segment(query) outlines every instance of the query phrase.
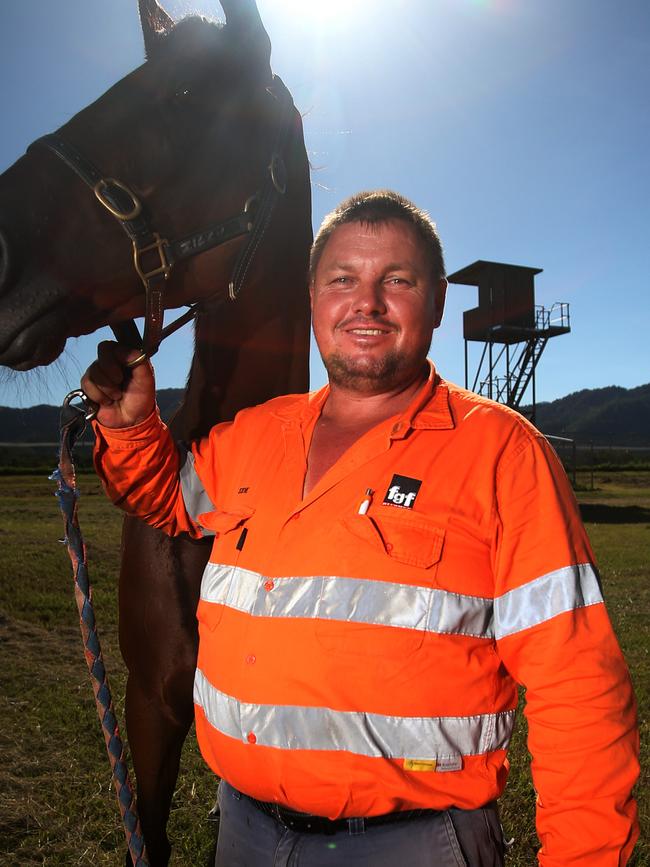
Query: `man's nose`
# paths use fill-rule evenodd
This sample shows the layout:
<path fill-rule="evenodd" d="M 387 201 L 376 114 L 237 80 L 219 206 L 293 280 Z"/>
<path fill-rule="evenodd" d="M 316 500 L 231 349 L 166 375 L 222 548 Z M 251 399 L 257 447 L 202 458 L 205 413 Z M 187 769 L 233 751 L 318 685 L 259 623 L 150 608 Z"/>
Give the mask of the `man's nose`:
<path fill-rule="evenodd" d="M 359 282 L 354 299 L 354 312 L 368 316 L 381 314 L 385 314 L 387 310 L 383 288 L 382 284 L 376 281 L 370 280 L 364 280 Z"/>

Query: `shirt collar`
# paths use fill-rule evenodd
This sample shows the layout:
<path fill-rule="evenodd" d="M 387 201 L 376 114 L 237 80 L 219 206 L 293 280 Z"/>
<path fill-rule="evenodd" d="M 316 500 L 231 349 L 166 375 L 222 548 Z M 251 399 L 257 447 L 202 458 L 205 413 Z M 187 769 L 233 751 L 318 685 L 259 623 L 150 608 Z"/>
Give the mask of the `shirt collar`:
<path fill-rule="evenodd" d="M 410 429 L 421 430 L 429 429 L 434 430 L 452 429 L 455 427 L 449 403 L 449 391 L 447 385 L 438 374 L 432 361 L 427 359 L 429 370 L 427 379 L 410 404 L 406 409 L 396 420 L 391 429 L 391 439 L 402 439 L 407 435 Z"/>
<path fill-rule="evenodd" d="M 449 403 L 449 391 L 446 383 L 438 374 L 432 361 L 427 359 L 429 372 L 426 380 L 404 412 L 397 417 L 390 431 L 390 439 L 403 439 L 410 429 L 453 429 L 455 426 Z M 330 391 L 329 385 L 325 385 L 321 389 L 305 394 L 303 399 L 277 409 L 276 414 L 286 420 L 298 420 L 302 425 L 319 415 Z"/>

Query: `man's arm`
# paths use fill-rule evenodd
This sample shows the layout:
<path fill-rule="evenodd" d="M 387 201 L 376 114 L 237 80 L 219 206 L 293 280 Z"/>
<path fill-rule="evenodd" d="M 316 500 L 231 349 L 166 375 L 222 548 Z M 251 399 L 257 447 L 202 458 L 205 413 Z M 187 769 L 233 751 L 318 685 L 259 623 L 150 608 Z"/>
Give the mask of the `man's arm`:
<path fill-rule="evenodd" d="M 166 427 L 159 417 L 155 403 L 155 385 L 152 365 L 147 361 L 129 369 L 128 362 L 139 354 L 111 342 L 100 343 L 97 359 L 83 376 L 81 386 L 86 394 L 99 408 L 94 426 L 96 437 L 94 456 L 95 467 L 110 499 L 127 513 L 138 517 L 172 536 L 185 531 L 194 536 L 201 536 L 201 530 L 187 514 L 181 489 L 179 453 Z"/>
<path fill-rule="evenodd" d="M 501 462 L 497 481 L 498 519 L 494 553 L 496 581 L 495 619 L 499 653 L 510 673 L 526 688 L 526 702 L 533 780 L 538 794 L 537 829 L 542 845 L 538 860 L 543 867 L 618 867 L 627 863 L 638 834 L 636 807 L 630 793 L 638 774 L 638 741 L 635 703 L 629 676 L 604 605 L 594 559 L 570 485 L 551 447 L 541 438 L 531 433 Z"/>

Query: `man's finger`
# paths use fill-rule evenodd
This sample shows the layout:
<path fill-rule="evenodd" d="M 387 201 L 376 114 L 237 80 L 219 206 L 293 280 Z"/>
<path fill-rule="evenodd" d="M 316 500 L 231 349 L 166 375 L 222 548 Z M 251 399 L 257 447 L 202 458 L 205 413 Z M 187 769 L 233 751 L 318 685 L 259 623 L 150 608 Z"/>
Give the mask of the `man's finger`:
<path fill-rule="evenodd" d="M 125 378 L 126 373 L 128 369 L 127 364 L 131 356 L 137 357 L 137 351 L 128 348 L 120 345 L 112 341 L 102 341 L 98 347 L 98 357 L 96 362 L 105 374 L 108 379 L 115 383 L 121 383 Z"/>
<path fill-rule="evenodd" d="M 96 360 L 88 369 L 81 379 L 81 387 L 89 398 L 102 405 L 115 402 L 120 400 L 123 394 L 123 389 L 121 385 L 121 381 L 115 382 L 115 376 Z"/>

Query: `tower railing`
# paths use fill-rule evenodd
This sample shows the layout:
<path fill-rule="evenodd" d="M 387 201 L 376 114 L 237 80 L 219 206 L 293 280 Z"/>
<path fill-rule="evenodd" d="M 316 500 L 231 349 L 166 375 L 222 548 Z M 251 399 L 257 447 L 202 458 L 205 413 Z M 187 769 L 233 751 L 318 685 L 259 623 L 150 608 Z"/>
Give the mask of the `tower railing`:
<path fill-rule="evenodd" d="M 549 309 L 541 305 L 535 305 L 535 328 L 539 331 L 546 331 L 559 328 L 570 330 L 570 311 L 568 302 L 555 302 Z"/>

